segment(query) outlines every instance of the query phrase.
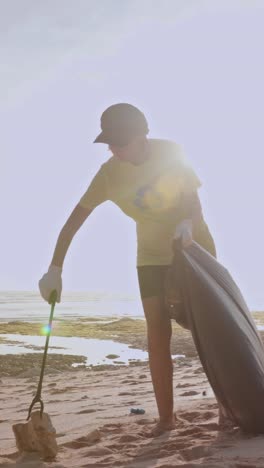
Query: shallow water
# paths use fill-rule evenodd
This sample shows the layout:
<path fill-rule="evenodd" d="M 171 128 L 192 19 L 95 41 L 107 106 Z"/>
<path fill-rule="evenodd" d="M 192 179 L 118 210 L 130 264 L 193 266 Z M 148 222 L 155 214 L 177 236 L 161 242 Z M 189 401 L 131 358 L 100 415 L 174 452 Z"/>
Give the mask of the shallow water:
<path fill-rule="evenodd" d="M 78 355 L 87 357 L 86 365 L 111 364 L 114 360 L 117 365 L 123 363 L 127 364 L 131 361 L 141 360 L 142 361 L 148 360 L 148 353 L 138 349 L 131 348 L 127 345 L 109 340 L 102 340 L 72 337 L 64 337 L 50 336 L 49 347 L 48 353 L 52 353 L 68 355 Z M 0 354 L 17 354 L 37 352 L 42 353 L 44 349 L 46 336 L 37 336 L 10 334 L 5 335 L 0 335 L 0 337 L 7 341 L 11 339 L 12 343 L 0 344 Z M 111 354 L 119 355 L 119 358 L 110 359 L 105 357 Z M 183 357 L 175 354 L 174 358 Z"/>

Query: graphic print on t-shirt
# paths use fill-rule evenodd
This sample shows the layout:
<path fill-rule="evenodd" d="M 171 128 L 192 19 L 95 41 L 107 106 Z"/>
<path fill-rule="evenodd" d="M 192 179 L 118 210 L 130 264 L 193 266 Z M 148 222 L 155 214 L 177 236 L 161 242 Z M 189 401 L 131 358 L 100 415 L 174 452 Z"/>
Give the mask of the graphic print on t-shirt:
<path fill-rule="evenodd" d="M 155 183 L 152 182 L 142 186 L 137 189 L 136 196 L 134 200 L 134 205 L 143 210 L 152 209 L 159 210 L 163 208 L 164 202 L 162 195 L 157 189 Z"/>
<path fill-rule="evenodd" d="M 135 196 L 133 203 L 136 207 L 143 211 L 148 211 L 157 212 L 166 211 L 171 208 L 175 203 L 178 198 L 179 201 L 179 196 L 181 189 L 181 184 L 179 181 L 177 184 L 177 180 L 174 174 L 165 174 L 157 176 L 147 183 L 137 188 Z"/>

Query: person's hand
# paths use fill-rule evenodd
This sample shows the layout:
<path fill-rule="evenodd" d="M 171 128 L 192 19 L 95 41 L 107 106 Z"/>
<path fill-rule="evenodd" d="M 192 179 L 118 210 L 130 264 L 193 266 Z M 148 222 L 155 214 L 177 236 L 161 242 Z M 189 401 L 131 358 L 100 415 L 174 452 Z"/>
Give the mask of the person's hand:
<path fill-rule="evenodd" d="M 51 265 L 49 268 L 47 273 L 43 275 L 38 284 L 39 286 L 39 290 L 42 297 L 45 301 L 49 302 L 50 295 L 53 290 L 57 290 L 57 295 L 56 302 L 60 303 L 61 299 L 62 285 L 62 268 L 57 266 Z"/>
<path fill-rule="evenodd" d="M 186 219 L 182 221 L 176 226 L 176 229 L 174 235 L 174 241 L 176 241 L 181 240 L 182 244 L 183 247 L 187 247 L 191 244 L 193 240 L 192 233 L 192 220 L 190 219 Z"/>

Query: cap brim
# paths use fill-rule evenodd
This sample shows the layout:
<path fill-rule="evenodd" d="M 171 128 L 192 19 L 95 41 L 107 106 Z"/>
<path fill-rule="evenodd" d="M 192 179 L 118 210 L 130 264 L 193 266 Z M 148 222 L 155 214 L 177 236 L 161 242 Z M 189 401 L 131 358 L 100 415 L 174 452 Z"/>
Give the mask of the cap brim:
<path fill-rule="evenodd" d="M 109 145 L 124 146 L 128 144 L 132 138 L 132 135 L 130 135 L 130 139 L 128 135 L 124 135 L 120 134 L 117 136 L 107 134 L 109 135 L 107 135 L 102 131 L 97 137 L 94 141 L 93 143 L 104 143 Z"/>
<path fill-rule="evenodd" d="M 109 139 L 107 138 L 103 132 L 101 132 L 96 138 L 93 143 L 107 143 L 105 144 L 109 143 Z"/>

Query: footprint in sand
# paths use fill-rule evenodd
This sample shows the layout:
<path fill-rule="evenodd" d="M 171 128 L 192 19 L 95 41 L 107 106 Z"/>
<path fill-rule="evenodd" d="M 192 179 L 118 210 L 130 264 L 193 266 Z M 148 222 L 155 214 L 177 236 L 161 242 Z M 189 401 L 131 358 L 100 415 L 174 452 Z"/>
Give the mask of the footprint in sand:
<path fill-rule="evenodd" d="M 195 436 L 199 436 L 203 434 L 203 432 L 202 428 L 195 426 L 193 427 L 189 427 L 185 429 L 179 431 L 178 435 L 181 436 L 190 436 L 188 435 Z"/>
<path fill-rule="evenodd" d="M 206 429 L 210 431 L 219 431 L 219 427 L 218 423 L 210 422 L 212 423 L 201 423 L 201 427 Z"/>
<path fill-rule="evenodd" d="M 195 446 L 188 449 L 182 450 L 180 451 L 180 455 L 187 461 L 191 461 L 200 459 L 210 455 L 210 451 L 208 447 L 201 445 L 197 445 L 199 446 Z"/>
<path fill-rule="evenodd" d="M 147 419 L 139 419 L 141 420 L 137 420 L 136 423 L 139 425 L 150 425 L 154 423 L 155 421 Z"/>
<path fill-rule="evenodd" d="M 102 427 L 101 425 L 100 430 L 101 433 L 106 433 L 111 435 L 116 435 L 116 433 L 119 437 L 122 430 L 121 426 L 118 422 L 117 424 L 109 423 L 110 424 L 106 424 Z M 104 416 L 104 420 L 106 419 Z"/>
<path fill-rule="evenodd" d="M 62 446 L 74 449 L 79 449 L 83 447 L 86 447 L 97 442 L 101 439 L 101 435 L 99 430 L 95 430 L 84 436 L 69 442 L 67 442 Z"/>
<path fill-rule="evenodd" d="M 217 416 L 217 414 L 213 411 L 205 411 L 201 413 L 202 418 L 206 420 L 208 420 L 212 418 Z"/>
<path fill-rule="evenodd" d="M 213 404 L 207 403 L 205 403 L 201 405 L 201 408 L 206 408 L 204 409 L 208 410 L 208 408 L 212 410 L 214 410 L 212 409 L 218 410 L 219 408 L 217 403 L 211 403 Z"/>
<path fill-rule="evenodd" d="M 99 447 L 97 448 L 92 448 L 88 450 L 83 454 L 86 456 L 93 456 L 98 457 L 104 455 L 110 455 L 116 452 L 110 449 L 111 448 L 103 447 Z"/>
<path fill-rule="evenodd" d="M 120 423 L 107 423 L 109 424 L 105 424 L 102 429 L 103 430 L 113 429 L 118 428 L 120 429 L 122 426 L 122 424 Z"/>
<path fill-rule="evenodd" d="M 181 418 L 188 421 L 189 422 L 191 422 L 199 420 L 203 421 L 203 420 L 207 421 L 210 419 L 215 417 L 216 416 L 215 412 L 211 411 L 187 411 L 182 413 L 181 414 Z"/>
<path fill-rule="evenodd" d="M 122 435 L 119 439 L 119 442 L 122 443 L 134 442 L 138 442 L 138 435 L 126 434 Z"/>
<path fill-rule="evenodd" d="M 190 383 L 180 383 L 178 384 L 177 384 L 176 388 L 184 388 L 192 386 L 192 384 Z"/>
<path fill-rule="evenodd" d="M 181 413 L 181 418 L 184 419 L 189 422 L 192 422 L 199 418 L 201 414 L 200 411 L 186 411 L 183 413 Z"/>

